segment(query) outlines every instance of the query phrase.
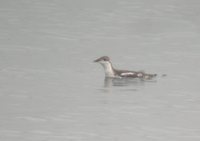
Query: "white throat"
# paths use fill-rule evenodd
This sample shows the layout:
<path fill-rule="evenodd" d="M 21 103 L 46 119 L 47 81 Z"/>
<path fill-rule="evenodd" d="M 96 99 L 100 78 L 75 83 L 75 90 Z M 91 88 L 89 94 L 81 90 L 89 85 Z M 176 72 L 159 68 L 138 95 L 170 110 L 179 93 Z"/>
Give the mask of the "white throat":
<path fill-rule="evenodd" d="M 105 72 L 105 76 L 108 77 L 115 77 L 114 71 L 112 66 L 111 62 L 107 61 L 100 61 L 102 62 L 98 62 L 103 66 Z"/>

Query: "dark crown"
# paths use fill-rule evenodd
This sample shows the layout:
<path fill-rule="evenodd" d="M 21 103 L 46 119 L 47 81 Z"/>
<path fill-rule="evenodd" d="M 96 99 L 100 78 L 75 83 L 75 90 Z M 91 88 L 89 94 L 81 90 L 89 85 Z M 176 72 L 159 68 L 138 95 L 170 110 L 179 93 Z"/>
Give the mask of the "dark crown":
<path fill-rule="evenodd" d="M 103 60 L 104 61 L 110 61 L 110 58 L 107 56 L 103 56 L 95 60 L 94 61 L 94 62 L 98 62 Z"/>

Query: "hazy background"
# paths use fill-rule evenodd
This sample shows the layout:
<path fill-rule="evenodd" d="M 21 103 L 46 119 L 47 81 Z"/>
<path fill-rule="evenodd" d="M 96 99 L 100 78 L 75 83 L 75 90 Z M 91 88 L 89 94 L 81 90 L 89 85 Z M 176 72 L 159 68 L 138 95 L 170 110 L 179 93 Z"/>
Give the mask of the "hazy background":
<path fill-rule="evenodd" d="M 0 140 L 5 141 L 128 141 L 200 141 L 200 136 L 200 22 L 200 1 L 196 0 L 0 0 Z M 150 82 L 126 81 L 104 84 L 104 73 L 101 66 L 92 62 L 95 59 L 106 54 L 111 57 L 113 64 L 116 68 L 139 70 L 144 70 L 151 73 L 168 74 L 163 78 L 159 76 L 156 81 Z"/>

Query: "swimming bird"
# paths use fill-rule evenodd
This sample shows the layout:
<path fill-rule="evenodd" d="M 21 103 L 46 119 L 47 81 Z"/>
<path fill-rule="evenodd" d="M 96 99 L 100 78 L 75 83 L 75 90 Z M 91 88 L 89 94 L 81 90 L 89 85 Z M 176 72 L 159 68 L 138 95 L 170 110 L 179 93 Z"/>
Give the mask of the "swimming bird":
<path fill-rule="evenodd" d="M 142 71 L 137 71 L 121 70 L 115 69 L 112 64 L 109 57 L 107 56 L 103 56 L 99 58 L 93 61 L 99 63 L 103 66 L 105 73 L 105 77 L 108 78 L 140 78 L 142 80 L 147 80 L 151 79 L 156 76 L 158 75 L 156 74 L 148 74 Z"/>

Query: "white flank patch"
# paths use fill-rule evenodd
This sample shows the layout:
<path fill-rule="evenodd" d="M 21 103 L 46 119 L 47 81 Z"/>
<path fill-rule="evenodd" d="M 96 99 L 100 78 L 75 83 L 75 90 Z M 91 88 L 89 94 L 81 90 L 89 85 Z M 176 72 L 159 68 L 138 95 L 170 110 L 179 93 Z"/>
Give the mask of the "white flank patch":
<path fill-rule="evenodd" d="M 142 73 L 138 73 L 137 76 L 140 77 L 144 75 Z"/>
<path fill-rule="evenodd" d="M 125 73 L 121 73 L 121 76 L 128 76 L 136 74 L 131 72 L 127 72 Z"/>

